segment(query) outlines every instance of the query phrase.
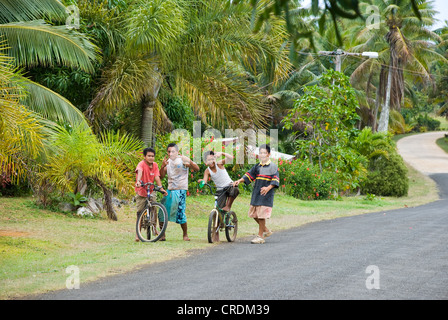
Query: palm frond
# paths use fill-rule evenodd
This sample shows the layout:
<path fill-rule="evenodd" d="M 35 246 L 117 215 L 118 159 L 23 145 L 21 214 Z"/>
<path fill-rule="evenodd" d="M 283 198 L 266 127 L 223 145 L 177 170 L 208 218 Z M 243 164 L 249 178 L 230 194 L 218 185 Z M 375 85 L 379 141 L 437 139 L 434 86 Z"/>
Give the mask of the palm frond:
<path fill-rule="evenodd" d="M 27 106 L 27 108 L 41 115 L 45 118 L 57 122 L 63 122 L 67 121 L 71 126 L 76 126 L 80 124 L 88 125 L 82 112 L 77 108 L 68 100 L 66 98 L 42 85 L 22 76 L 18 76 L 17 79 L 22 85 L 27 94 L 20 100 L 23 105 Z"/>
<path fill-rule="evenodd" d="M 133 103 L 139 102 L 144 95 L 148 93 L 155 83 L 160 81 L 161 76 L 157 69 L 157 61 L 155 58 L 140 56 L 131 56 L 125 55 L 123 56 L 118 56 L 113 64 L 103 72 L 101 86 L 95 97 L 92 101 L 88 111 L 90 113 L 89 118 L 93 119 L 95 114 L 101 114 L 110 113 L 115 110 Z"/>
<path fill-rule="evenodd" d="M 262 128 L 266 126 L 268 111 L 267 106 L 262 103 L 262 95 L 256 91 L 256 88 L 237 76 L 228 75 L 216 69 L 207 72 L 204 70 L 196 75 L 189 73 L 178 77 L 176 83 L 176 90 L 180 96 L 185 96 L 189 99 L 195 113 L 205 120 L 222 127 L 227 123 L 230 127 L 254 127 Z"/>
<path fill-rule="evenodd" d="M 9 51 L 9 55 L 13 57 L 18 65 L 30 67 L 39 65 L 46 66 L 53 66 L 62 65 L 75 68 L 79 68 L 87 72 L 93 72 L 94 68 L 92 62 L 99 59 L 97 47 L 87 40 L 85 36 L 80 35 L 72 30 L 68 30 L 65 26 L 53 26 L 48 24 L 43 20 L 35 20 L 37 21 L 20 22 L 16 22 L 5 24 L 0 24 L 0 35 L 4 35 L 7 40 L 10 47 Z"/>
<path fill-rule="evenodd" d="M 0 24 L 12 22 L 35 20 L 44 18 L 51 19 L 59 19 L 61 20 L 66 18 L 65 8 L 60 1 L 54 0 L 0 0 Z"/>

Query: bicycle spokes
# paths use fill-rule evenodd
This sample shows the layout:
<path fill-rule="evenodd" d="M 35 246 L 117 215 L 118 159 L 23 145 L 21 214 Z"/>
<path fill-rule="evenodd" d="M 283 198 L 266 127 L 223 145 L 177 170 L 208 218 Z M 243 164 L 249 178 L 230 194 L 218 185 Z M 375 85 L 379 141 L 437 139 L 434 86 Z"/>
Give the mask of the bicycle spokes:
<path fill-rule="evenodd" d="M 158 240 L 163 236 L 167 226 L 165 221 L 167 221 L 167 212 L 164 206 L 158 203 L 151 203 L 149 207 L 146 207 L 144 211 L 138 216 L 137 223 L 137 235 L 141 241 L 148 242 L 154 242 Z"/>

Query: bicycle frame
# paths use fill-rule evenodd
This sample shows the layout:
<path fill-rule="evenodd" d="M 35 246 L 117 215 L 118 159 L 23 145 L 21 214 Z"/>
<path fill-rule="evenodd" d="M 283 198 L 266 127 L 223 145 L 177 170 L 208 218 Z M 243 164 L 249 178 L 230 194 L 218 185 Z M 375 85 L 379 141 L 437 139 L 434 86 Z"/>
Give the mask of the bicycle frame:
<path fill-rule="evenodd" d="M 137 216 L 137 223 L 136 227 L 138 236 L 141 241 L 151 242 L 151 234 L 157 237 L 152 241 L 157 241 L 164 234 L 168 220 L 166 209 L 162 204 L 157 202 L 151 198 L 154 192 L 159 192 L 164 193 L 161 191 L 162 187 L 156 186 L 153 182 L 144 183 L 140 180 L 141 187 L 146 187 L 146 201 L 145 210 Z M 146 230 L 147 238 L 142 233 L 142 228 Z M 154 186 L 153 190 L 151 192 L 151 186 Z"/>
<path fill-rule="evenodd" d="M 225 221 L 226 216 L 230 215 L 228 211 L 224 211 L 223 209 L 219 207 L 217 202 L 218 196 L 216 195 L 214 195 L 215 202 L 214 203 L 214 209 L 218 210 L 219 220 L 220 223 Z M 209 187 L 211 193 L 214 194 L 212 190 L 213 187 L 208 184 L 203 184 Z M 228 224 L 230 225 L 225 225 L 225 227 L 234 227 L 234 225 Z M 231 220 L 230 218 L 229 221 Z"/>

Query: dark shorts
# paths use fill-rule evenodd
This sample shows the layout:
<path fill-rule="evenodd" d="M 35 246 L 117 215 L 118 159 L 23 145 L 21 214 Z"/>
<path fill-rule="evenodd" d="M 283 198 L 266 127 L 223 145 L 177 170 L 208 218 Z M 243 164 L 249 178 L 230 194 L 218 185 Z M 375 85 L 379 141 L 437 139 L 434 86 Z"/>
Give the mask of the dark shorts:
<path fill-rule="evenodd" d="M 227 197 L 235 198 L 239 195 L 239 191 L 238 187 L 230 186 L 227 187 L 222 189 L 216 192 L 216 196 L 218 196 L 217 203 L 220 208 L 221 208 L 225 206 L 227 201 Z"/>

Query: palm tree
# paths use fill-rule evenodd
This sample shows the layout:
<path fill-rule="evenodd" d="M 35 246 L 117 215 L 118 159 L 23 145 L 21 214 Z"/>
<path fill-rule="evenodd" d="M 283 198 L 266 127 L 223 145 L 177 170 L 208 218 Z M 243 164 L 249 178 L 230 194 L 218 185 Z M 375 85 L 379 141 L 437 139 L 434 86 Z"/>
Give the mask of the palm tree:
<path fill-rule="evenodd" d="M 378 131 L 387 131 L 389 119 L 389 109 L 400 111 L 402 106 L 407 82 L 414 83 L 418 81 L 426 85 L 432 82 L 429 70 L 431 62 L 437 60 L 445 60 L 443 56 L 437 53 L 431 41 L 435 41 L 439 39 L 438 35 L 428 28 L 434 23 L 434 12 L 431 2 L 424 0 L 415 1 L 421 16 L 419 20 L 415 15 L 411 3 L 399 0 L 378 0 L 372 2 L 379 7 L 380 12 L 384 14 L 383 18 L 385 23 L 380 23 L 380 29 L 372 29 L 363 22 L 351 27 L 348 31 L 356 41 L 351 41 L 354 45 L 351 49 L 358 52 L 367 51 L 374 51 L 379 52 L 379 62 L 372 60 L 367 60 L 362 63 L 352 72 L 352 83 L 361 83 L 365 84 L 367 92 L 376 92 L 376 104 L 373 118 L 376 122 L 376 113 L 383 102 Z M 379 80 L 376 84 L 376 90 L 372 90 L 374 75 L 379 75 Z M 361 12 L 365 12 L 365 7 L 370 4 L 365 2 L 360 4 Z M 363 77 L 368 80 L 360 81 Z"/>
<path fill-rule="evenodd" d="M 264 66 L 273 65 L 273 80 L 277 80 L 289 70 L 289 63 L 285 54 L 280 47 L 287 37 L 283 27 L 277 26 L 269 33 L 261 33 L 255 34 L 250 31 L 252 8 L 246 4 L 233 5 L 230 1 L 174 0 L 140 0 L 130 7 L 122 22 L 122 34 L 125 41 L 103 74 L 103 83 L 89 110 L 91 116 L 110 111 L 136 101 L 142 109 L 142 130 L 141 137 L 147 146 L 152 144 L 152 134 L 153 112 L 161 108 L 158 96 L 163 84 L 178 95 L 187 96 L 196 114 L 205 122 L 222 128 L 225 124 L 239 127 L 266 126 L 265 112 L 266 107 L 262 100 L 263 95 L 254 84 L 249 82 L 241 66 L 254 67 L 257 61 L 272 61 L 272 64 L 259 63 Z"/>
<path fill-rule="evenodd" d="M 62 23 L 68 18 L 64 7 L 58 0 L 17 0 L 13 1 L 5 0 L 0 0 L 0 36 L 4 37 L 8 45 L 7 54 L 14 59 L 15 65 L 21 68 L 32 68 L 36 66 L 52 67 L 57 66 L 64 66 L 80 69 L 87 72 L 94 72 L 93 62 L 98 58 L 98 49 L 82 35 L 72 30 L 67 29 L 66 25 L 51 25 L 45 21 L 51 20 Z M 73 124 L 85 122 L 83 114 L 65 98 L 60 95 L 37 83 L 32 81 L 21 74 L 16 74 L 17 79 L 21 81 L 24 88 L 29 94 L 22 96 L 20 102 L 29 109 L 34 111 L 49 119 L 56 121 L 67 121 Z"/>
<path fill-rule="evenodd" d="M 86 185 L 85 179 L 91 179 L 103 190 L 106 210 L 108 217 L 112 220 L 117 220 L 117 216 L 112 203 L 112 193 L 111 189 L 115 188 L 123 194 L 131 194 L 133 190 L 131 182 L 135 176 L 133 172 L 140 158 L 134 150 L 142 150 L 142 142 L 129 136 L 111 132 L 102 134 L 97 138 L 90 129 L 80 126 L 68 129 L 58 126 L 49 140 L 51 146 L 48 151 L 48 160 L 42 165 L 39 175 L 40 184 L 48 183 L 63 191 L 69 191 L 75 193 L 83 193 L 78 189 L 81 184 Z"/>
<path fill-rule="evenodd" d="M 13 65 L 13 59 L 5 54 L 7 49 L 5 41 L 1 41 L 0 44 L 0 174 L 0 183 L 10 182 L 14 183 L 18 182 L 21 178 L 28 175 L 30 169 L 28 165 L 30 159 L 35 159 L 44 147 L 44 140 L 46 136 L 43 119 L 20 103 L 21 99 L 25 94 L 24 89 L 17 80 L 18 69 Z"/>

